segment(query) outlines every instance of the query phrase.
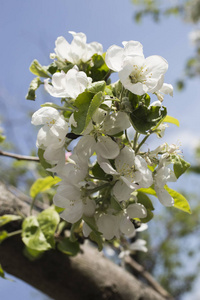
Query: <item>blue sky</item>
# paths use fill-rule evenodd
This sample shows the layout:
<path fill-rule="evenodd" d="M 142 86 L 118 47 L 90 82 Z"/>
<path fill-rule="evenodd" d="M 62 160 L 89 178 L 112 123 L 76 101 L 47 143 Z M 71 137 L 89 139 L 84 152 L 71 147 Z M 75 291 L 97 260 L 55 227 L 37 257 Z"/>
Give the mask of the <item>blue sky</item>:
<path fill-rule="evenodd" d="M 193 49 L 188 40 L 188 35 L 192 28 L 189 24 L 184 25 L 178 18 L 166 18 L 160 24 L 155 24 L 150 18 L 146 18 L 140 25 L 135 24 L 133 19 L 134 9 L 130 0 L 55 0 L 1 0 L 0 20 L 1 60 L 0 85 L 0 113 L 3 117 L 2 125 L 9 140 L 18 145 L 16 149 L 19 153 L 28 154 L 32 148 L 35 148 L 36 132 L 31 124 L 28 112 L 37 110 L 44 101 L 48 101 L 44 92 L 39 92 L 36 102 L 24 100 L 30 82 L 34 76 L 29 71 L 30 64 L 35 57 L 41 64 L 46 65 L 50 64 L 49 53 L 54 51 L 55 40 L 59 36 L 64 36 L 70 43 L 71 37 L 68 31 L 84 32 L 87 36 L 88 42 L 97 41 L 103 44 L 104 51 L 113 44 L 121 45 L 121 41 L 138 40 L 144 45 L 144 56 L 161 55 L 169 62 L 169 69 L 165 77 L 165 81 L 174 85 L 176 80 L 182 73 L 185 61 L 193 54 Z M 164 103 L 168 108 L 168 114 L 179 119 L 181 128 L 171 125 L 165 135 L 168 143 L 176 143 L 180 141 L 184 150 L 185 157 L 192 160 L 192 152 L 199 139 L 199 97 L 200 91 L 199 78 L 188 83 L 186 90 L 180 93 L 175 90 L 173 98 L 167 96 Z M 0 279 L 0 289 L 5 295 L 5 300 L 12 300 L 13 284 Z M 27 288 L 22 289 L 19 283 L 19 288 L 15 295 L 15 300 L 22 299 L 22 294 Z M 38 296 L 33 296 L 27 291 L 26 299 L 43 299 Z M 179 183 L 185 185 L 186 179 Z M 10 295 L 7 290 L 11 290 Z"/>

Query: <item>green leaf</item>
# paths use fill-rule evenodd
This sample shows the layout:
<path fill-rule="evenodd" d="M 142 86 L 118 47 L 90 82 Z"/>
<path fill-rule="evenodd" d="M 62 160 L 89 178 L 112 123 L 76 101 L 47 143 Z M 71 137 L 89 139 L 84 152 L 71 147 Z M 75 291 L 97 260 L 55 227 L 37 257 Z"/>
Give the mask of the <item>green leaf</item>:
<path fill-rule="evenodd" d="M 22 217 L 17 215 L 4 215 L 0 217 L 0 227 L 5 225 L 6 224 L 12 221 L 14 221 L 22 219 Z"/>
<path fill-rule="evenodd" d="M 54 247 L 54 235 L 58 225 L 60 221 L 60 219 L 59 215 L 56 211 L 53 205 L 47 209 L 43 211 L 39 214 L 37 218 L 40 228 L 44 235 L 48 243 L 53 247 Z"/>
<path fill-rule="evenodd" d="M 149 95 L 147 94 L 141 95 L 143 96 L 136 95 L 130 92 L 129 93 L 129 100 L 131 104 L 133 110 L 135 110 L 139 107 L 139 103 L 143 103 L 147 108 L 150 104 L 150 100 L 151 100 Z"/>
<path fill-rule="evenodd" d="M 77 134 L 81 134 L 88 125 L 93 115 L 104 100 L 103 93 L 101 92 L 97 93 L 94 97 L 94 94 L 89 92 L 85 92 L 81 94 L 80 94 L 75 101 L 74 104 L 78 109 L 78 111 L 74 113 L 74 118 L 77 123 L 77 127 L 73 127 L 73 132 Z"/>
<path fill-rule="evenodd" d="M 147 216 L 144 218 L 140 218 L 140 219 L 142 223 L 146 223 L 150 221 L 154 216 L 153 212 L 149 209 L 147 209 Z"/>
<path fill-rule="evenodd" d="M 179 209 L 187 213 L 191 214 L 191 211 L 190 206 L 188 202 L 184 196 L 176 191 L 175 191 L 167 186 L 166 184 L 165 187 L 164 187 L 170 195 L 174 200 L 174 207 Z"/>
<path fill-rule="evenodd" d="M 178 155 L 174 155 L 172 156 L 173 168 L 174 172 L 177 179 L 190 167 L 190 164 L 183 159 Z"/>
<path fill-rule="evenodd" d="M 54 178 L 50 176 L 47 177 L 43 178 L 41 178 L 37 179 L 32 185 L 30 189 L 30 195 L 32 198 L 36 198 L 36 196 L 40 193 L 44 192 L 49 189 L 56 184 L 62 180 L 60 178 L 55 176 Z"/>
<path fill-rule="evenodd" d="M 164 119 L 163 122 L 171 123 L 179 127 L 179 125 L 180 125 L 178 120 L 175 118 L 167 115 Z"/>
<path fill-rule="evenodd" d="M 110 206 L 110 208 L 116 210 L 114 211 L 118 211 L 118 212 L 123 210 L 119 202 L 117 200 L 116 201 L 114 197 L 111 197 L 110 204 L 109 208 Z"/>
<path fill-rule="evenodd" d="M 164 187 L 170 195 L 174 200 L 174 207 L 175 207 L 181 210 L 190 214 L 191 214 L 191 211 L 190 206 L 185 197 L 176 191 L 175 192 L 172 188 L 171 190 L 166 184 L 165 187 Z M 138 190 L 138 191 L 152 195 L 156 197 L 157 197 L 155 190 L 152 188 L 142 188 Z"/>
<path fill-rule="evenodd" d="M 58 250 L 70 256 L 74 256 L 77 255 L 80 250 L 80 247 L 78 242 L 76 241 L 77 242 L 73 242 L 69 239 L 71 238 L 65 238 L 60 242 L 59 242 L 57 246 Z"/>
<path fill-rule="evenodd" d="M 4 279 L 6 279 L 4 271 L 0 263 L 0 277 Z"/>
<path fill-rule="evenodd" d="M 0 134 L 0 143 L 2 143 L 6 138 L 6 137 Z"/>
<path fill-rule="evenodd" d="M 104 60 L 103 56 L 96 54 L 95 53 L 92 57 L 92 63 L 89 67 L 87 71 L 88 75 L 88 76 L 92 77 L 93 81 L 94 82 L 104 80 L 110 71 L 110 70 L 107 66 Z"/>
<path fill-rule="evenodd" d="M 104 99 L 103 94 L 102 92 L 98 92 L 93 98 L 91 102 L 90 103 L 87 113 L 86 119 L 85 122 L 85 126 L 84 128 L 85 130 L 91 120 L 92 118 L 92 117 L 101 104 L 103 103 Z"/>
<path fill-rule="evenodd" d="M 5 278 L 5 273 L 0 263 L 0 277 L 7 280 L 13 281 L 13 280 L 6 277 Z"/>
<path fill-rule="evenodd" d="M 136 190 L 139 192 L 140 192 L 152 195 L 156 197 L 157 197 L 157 195 L 154 189 L 150 187 L 151 188 L 143 188 Z"/>
<path fill-rule="evenodd" d="M 101 251 L 102 251 L 103 247 L 103 241 L 102 237 L 100 233 L 96 233 L 93 231 L 92 231 L 89 236 L 91 240 L 95 242 L 98 246 L 98 250 Z"/>
<path fill-rule="evenodd" d="M 40 63 L 35 59 L 32 63 L 29 69 L 30 69 L 31 72 L 35 75 L 40 77 L 49 78 L 51 77 L 48 71 L 47 72 L 48 68 L 49 67 L 47 67 L 40 65 Z"/>
<path fill-rule="evenodd" d="M 5 231 L 0 231 L 0 245 L 8 236 L 8 232 L 4 230 Z"/>
<path fill-rule="evenodd" d="M 72 225 L 71 229 L 70 240 L 73 242 L 77 241 L 77 239 L 75 235 L 75 233 L 76 233 L 80 231 L 80 226 L 82 221 L 80 218 L 80 220 L 73 224 Z"/>
<path fill-rule="evenodd" d="M 107 174 L 105 173 L 98 163 L 96 163 L 92 168 L 92 170 L 91 170 L 94 177 L 99 179 L 103 180 L 105 179 Z"/>
<path fill-rule="evenodd" d="M 83 92 L 77 97 L 74 103 L 74 106 L 78 108 L 78 112 L 74 112 L 74 118 L 77 123 L 77 127 L 73 127 L 72 125 L 73 131 L 73 132 L 77 134 L 81 134 L 85 127 L 86 120 L 88 111 L 90 104 L 91 101 L 94 95 L 93 93 L 87 92 Z"/>
<path fill-rule="evenodd" d="M 99 82 L 95 82 L 91 84 L 89 88 L 87 88 L 87 91 L 91 92 L 95 94 L 101 91 L 104 92 L 106 86 L 106 82 L 104 81 L 97 81 Z"/>
<path fill-rule="evenodd" d="M 152 106 L 148 108 L 145 106 L 139 106 L 136 110 L 131 113 L 130 116 L 131 122 L 136 131 L 142 134 L 147 134 L 150 129 L 153 129 L 160 124 L 165 117 L 167 113 L 166 109 L 165 107 L 161 108 L 157 106 Z"/>
<path fill-rule="evenodd" d="M 30 248 L 26 246 L 25 245 L 23 252 L 23 253 L 30 261 L 34 261 L 40 258 L 41 258 L 42 254 L 43 256 L 44 251 L 38 251 Z"/>
<path fill-rule="evenodd" d="M 43 233 L 39 226 L 39 223 L 36 217 L 34 216 L 28 216 L 24 221 L 22 225 L 22 239 L 25 245 L 30 248 L 34 250 L 41 251 L 45 251 L 50 249 L 52 247 L 51 246 L 47 241 L 44 234 Z"/>
<path fill-rule="evenodd" d="M 26 99 L 29 100 L 33 100 L 33 102 L 36 98 L 36 94 L 35 93 L 37 89 L 38 89 L 42 82 L 41 82 L 39 77 L 37 77 L 33 79 L 30 84 L 27 95 L 26 94 Z"/>
<path fill-rule="evenodd" d="M 94 217 L 90 217 L 83 215 L 83 219 L 88 226 L 92 229 L 95 234 L 100 234 L 100 232 L 98 230 L 98 226 L 97 228 L 96 222 Z"/>
<path fill-rule="evenodd" d="M 41 148 L 39 148 L 38 151 L 38 155 L 40 162 L 42 166 L 45 170 L 48 168 L 52 168 L 52 165 L 47 162 L 44 158 L 44 152 L 46 151 Z M 46 171 L 50 176 L 54 177 L 52 172 Z"/>
<path fill-rule="evenodd" d="M 137 196 L 138 202 L 145 206 L 145 208 L 150 210 L 150 211 L 154 210 L 153 204 L 152 203 L 148 196 L 143 192 L 141 192 L 141 188 L 140 190 L 138 190 Z"/>

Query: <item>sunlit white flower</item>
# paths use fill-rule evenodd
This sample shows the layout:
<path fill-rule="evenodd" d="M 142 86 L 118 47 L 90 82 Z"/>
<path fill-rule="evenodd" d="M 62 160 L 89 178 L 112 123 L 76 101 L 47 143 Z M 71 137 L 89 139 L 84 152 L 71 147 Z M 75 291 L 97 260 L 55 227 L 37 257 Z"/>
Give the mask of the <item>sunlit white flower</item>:
<path fill-rule="evenodd" d="M 173 182 L 177 180 L 177 179 L 174 173 L 167 165 L 168 164 L 166 159 L 165 158 L 165 154 L 164 154 L 159 163 L 158 167 L 155 171 L 154 178 L 154 188 L 156 192 L 158 198 L 161 203 L 165 206 L 172 206 L 174 205 L 174 201 L 173 199 L 164 187 L 167 183 L 168 182 Z"/>
<path fill-rule="evenodd" d="M 67 222 L 74 223 L 78 221 L 82 218 L 83 215 L 89 216 L 93 216 L 93 215 L 95 211 L 95 207 L 96 205 L 94 201 L 90 199 L 86 196 L 81 195 L 81 185 L 76 185 L 63 180 L 59 186 L 55 195 L 53 199 L 54 204 L 59 207 L 64 208 L 64 210 L 60 215 L 63 219 L 67 221 Z"/>
<path fill-rule="evenodd" d="M 143 57 L 143 47 L 141 43 L 136 41 L 130 41 L 128 42 L 124 42 L 122 43 L 124 47 L 124 48 L 114 45 L 113 45 L 107 50 L 105 58 L 106 63 L 109 68 L 114 71 L 118 72 L 122 69 L 125 58 L 130 57 L 137 55 Z"/>
<path fill-rule="evenodd" d="M 49 84 L 49 78 L 44 80 L 44 86 L 46 90 L 51 96 L 60 98 L 64 97 L 75 98 L 86 89 L 86 88 L 92 81 L 92 79 L 85 74 L 85 73 L 81 71 L 79 72 L 77 67 L 75 65 L 75 67 L 71 69 L 66 73 L 63 71 L 54 73 L 52 77 L 52 85 Z"/>
<path fill-rule="evenodd" d="M 109 161 L 102 158 L 98 156 L 98 162 L 100 166 L 104 171 L 106 173 L 114 176 L 118 180 L 113 188 L 113 194 L 118 201 L 128 200 L 132 191 L 143 187 L 147 187 L 151 186 L 153 182 L 152 175 L 151 171 L 148 169 L 146 161 L 140 156 L 135 154 L 134 150 L 126 146 L 122 150 L 115 160 L 115 165 L 116 171 L 112 166 Z"/>
<path fill-rule="evenodd" d="M 156 95 L 159 101 L 162 102 L 164 98 L 164 95 L 168 95 L 173 96 L 173 86 L 171 84 L 167 84 L 165 82 L 160 89 L 155 92 Z"/>
<path fill-rule="evenodd" d="M 43 125 L 40 129 L 38 133 L 36 145 L 39 147 L 43 145 L 44 147 L 48 147 L 48 146 L 53 144 L 57 144 L 58 148 L 63 146 L 63 142 L 68 131 L 68 124 L 56 109 L 51 107 L 42 107 L 32 115 L 32 119 L 31 123 L 34 125 Z"/>
<path fill-rule="evenodd" d="M 79 64 L 82 62 L 87 62 L 94 54 L 98 54 L 102 55 L 103 51 L 103 49 L 102 45 L 96 42 L 94 42 L 87 44 L 86 41 L 86 35 L 83 33 L 76 33 L 72 31 L 68 32 L 73 35 L 73 39 L 70 45 L 63 36 L 59 37 L 58 37 L 55 43 L 56 47 L 55 50 L 54 48 L 56 54 L 60 59 L 65 60 L 74 64 Z"/>
<path fill-rule="evenodd" d="M 153 93 L 161 89 L 163 85 L 164 77 L 163 75 L 165 74 L 168 68 L 168 64 L 166 60 L 160 56 L 155 55 L 146 58 L 139 56 L 128 57 L 124 60 L 123 64 L 123 68 L 119 72 L 119 76 L 120 80 L 124 87 L 133 93 L 138 95 L 142 95 L 145 93 L 149 92 Z"/>
<path fill-rule="evenodd" d="M 113 159 L 119 155 L 120 151 L 118 144 L 108 135 L 113 135 L 125 130 L 130 126 L 130 122 L 128 116 L 124 112 L 120 112 L 109 114 L 102 109 L 98 109 L 94 115 L 91 121 L 83 133 L 84 135 L 78 143 L 76 147 L 76 151 L 77 155 L 81 155 L 81 153 L 88 159 L 94 152 L 103 157 L 109 159 Z M 95 137 L 96 134 L 96 139 Z"/>

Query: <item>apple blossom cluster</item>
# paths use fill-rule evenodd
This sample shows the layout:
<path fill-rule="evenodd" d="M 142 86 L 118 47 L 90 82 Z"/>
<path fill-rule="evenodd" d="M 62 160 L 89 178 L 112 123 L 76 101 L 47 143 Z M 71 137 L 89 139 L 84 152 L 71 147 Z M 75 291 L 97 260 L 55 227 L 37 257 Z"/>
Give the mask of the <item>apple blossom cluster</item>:
<path fill-rule="evenodd" d="M 142 43 L 135 41 L 122 42 L 123 47 L 113 45 L 104 54 L 102 45 L 96 42 L 87 43 L 85 34 L 81 33 L 69 32 L 74 37 L 70 45 L 63 36 L 56 39 L 54 52 L 49 56 L 54 61 L 48 66 L 42 66 L 35 60 L 29 69 L 37 76 L 31 83 L 27 98 L 34 101 L 36 89 L 43 83 L 47 93 L 54 98 L 51 102 L 44 103 L 40 109 L 32 115 L 32 124 L 40 127 L 37 138 L 38 155 L 43 166 L 53 175 L 57 175 L 61 180 L 58 185 L 53 201 L 54 205 L 62 209 L 61 218 L 71 224 L 73 228 L 81 228 L 84 237 L 88 237 L 99 244 L 102 239 L 108 240 L 133 237 L 136 233 L 135 222 L 146 223 L 152 219 L 154 207 L 148 194 L 155 195 L 164 206 L 174 206 L 183 209 L 177 198 L 178 193 L 168 188 L 167 183 L 176 180 L 185 172 L 189 165 L 184 161 L 177 146 L 164 143 L 152 151 L 148 143 L 148 151 L 143 151 L 143 146 L 152 134 L 162 139 L 168 122 L 176 124 L 177 119 L 167 116 L 167 110 L 163 103 L 165 95 L 173 95 L 173 86 L 164 82 L 164 76 L 168 68 L 168 62 L 160 56 L 155 55 L 144 58 Z M 120 79 L 116 82 L 111 84 L 110 75 L 116 71 Z M 150 95 L 156 99 L 151 101 Z"/>

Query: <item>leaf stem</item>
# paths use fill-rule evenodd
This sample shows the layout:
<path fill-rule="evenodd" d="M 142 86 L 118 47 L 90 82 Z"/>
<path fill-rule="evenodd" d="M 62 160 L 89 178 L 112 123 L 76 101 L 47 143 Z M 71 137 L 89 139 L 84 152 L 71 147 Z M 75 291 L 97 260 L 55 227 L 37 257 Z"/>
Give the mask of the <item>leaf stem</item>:
<path fill-rule="evenodd" d="M 139 137 L 139 133 L 137 132 L 136 132 L 134 137 L 133 144 L 133 150 L 135 150 L 136 152 L 137 142 Z"/>
<path fill-rule="evenodd" d="M 137 154 L 142 145 L 143 145 L 150 135 L 152 133 L 148 133 L 143 139 L 140 143 L 136 149 L 135 153 Z"/>
<path fill-rule="evenodd" d="M 23 233 L 22 232 L 21 228 L 20 230 L 15 231 L 10 233 L 8 233 L 8 237 L 14 236 L 15 235 Z"/>
<path fill-rule="evenodd" d="M 98 186 L 92 189 L 90 189 L 87 191 L 87 195 L 88 193 L 89 195 L 99 191 L 100 190 L 111 185 L 110 181 L 109 183 L 106 183 L 100 186 Z"/>

